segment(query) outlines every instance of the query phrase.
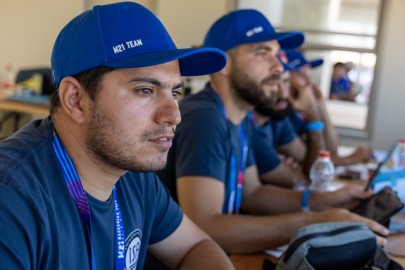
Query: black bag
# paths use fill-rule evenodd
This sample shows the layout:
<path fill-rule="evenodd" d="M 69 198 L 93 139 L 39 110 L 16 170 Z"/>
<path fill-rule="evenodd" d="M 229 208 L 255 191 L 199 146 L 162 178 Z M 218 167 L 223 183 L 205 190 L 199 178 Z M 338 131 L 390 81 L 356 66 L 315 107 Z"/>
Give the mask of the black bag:
<path fill-rule="evenodd" d="M 382 248 L 377 245 L 375 234 L 367 228 L 366 224 L 354 222 L 329 222 L 310 225 L 299 229 L 291 240 L 287 249 L 275 264 L 266 259 L 263 265 L 263 270 L 310 270 L 314 269 L 319 270 L 351 270 L 372 269 L 395 270 L 404 270 L 399 264 L 389 258 Z"/>

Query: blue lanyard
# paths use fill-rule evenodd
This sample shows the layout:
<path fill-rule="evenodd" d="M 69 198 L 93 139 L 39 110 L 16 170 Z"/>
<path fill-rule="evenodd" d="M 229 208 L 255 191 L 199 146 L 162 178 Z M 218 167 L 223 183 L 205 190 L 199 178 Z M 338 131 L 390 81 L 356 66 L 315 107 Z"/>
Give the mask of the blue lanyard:
<path fill-rule="evenodd" d="M 242 124 L 240 124 L 240 139 L 242 143 L 241 146 L 241 150 L 242 156 L 237 179 L 237 185 L 235 193 L 236 193 L 235 208 L 235 213 L 239 213 L 240 207 L 241 209 L 242 194 L 242 190 L 244 178 L 244 174 L 246 166 L 248 148 L 247 141 L 245 137 L 245 133 Z"/>
<path fill-rule="evenodd" d="M 250 119 L 251 123 L 252 121 L 253 126 L 257 128 L 259 126 L 260 126 L 256 120 L 256 119 L 253 113 L 251 112 L 250 111 L 247 115 L 248 119 Z"/>
<path fill-rule="evenodd" d="M 64 176 L 64 179 L 82 219 L 86 226 L 89 236 L 91 251 L 91 265 L 93 270 L 96 269 L 95 257 L 91 239 L 91 219 L 89 206 L 87 198 L 79 177 L 75 168 L 68 154 L 55 131 L 53 138 L 52 145 L 58 161 Z M 117 253 L 115 270 L 120 270 L 125 269 L 125 234 L 123 225 L 122 214 L 118 203 L 115 186 L 112 192 L 114 204 L 114 209 L 116 241 L 116 249 Z"/>
<path fill-rule="evenodd" d="M 240 133 L 241 149 L 240 153 L 242 153 L 241 161 L 238 170 L 236 163 L 236 154 L 234 150 L 231 158 L 231 165 L 230 182 L 231 190 L 228 203 L 228 213 L 239 213 L 241 206 L 243 190 L 242 190 L 247 159 L 248 147 L 247 141 L 244 130 L 242 122 L 239 126 Z M 217 103 L 218 103 L 222 111 L 225 118 L 227 118 L 227 114 L 224 106 L 220 98 L 216 92 L 211 88 L 211 92 L 215 95 Z"/>

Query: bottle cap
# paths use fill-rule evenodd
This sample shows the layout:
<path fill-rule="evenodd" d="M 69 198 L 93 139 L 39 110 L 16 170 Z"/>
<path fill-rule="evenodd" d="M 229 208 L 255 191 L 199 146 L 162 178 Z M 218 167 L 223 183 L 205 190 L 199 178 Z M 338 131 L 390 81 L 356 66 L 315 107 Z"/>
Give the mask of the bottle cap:
<path fill-rule="evenodd" d="M 325 150 L 321 150 L 318 152 L 318 156 L 321 157 L 330 157 L 331 155 L 330 151 Z"/>

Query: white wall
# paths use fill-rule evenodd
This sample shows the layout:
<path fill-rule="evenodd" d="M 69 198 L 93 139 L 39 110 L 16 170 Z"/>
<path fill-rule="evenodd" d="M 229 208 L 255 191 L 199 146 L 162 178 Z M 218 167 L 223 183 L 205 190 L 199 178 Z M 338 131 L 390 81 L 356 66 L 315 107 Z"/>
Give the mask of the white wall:
<path fill-rule="evenodd" d="M 384 20 L 381 27 L 378 49 L 378 53 L 377 72 L 375 76 L 375 86 L 373 99 L 371 102 L 372 109 L 371 122 L 371 141 L 373 146 L 382 149 L 386 149 L 400 136 L 405 136 L 405 75 L 404 71 L 405 57 L 405 37 L 403 33 L 405 24 L 405 17 L 403 13 L 405 9 L 405 1 L 401 0 L 385 0 Z"/>
<path fill-rule="evenodd" d="M 83 11 L 83 0 L 30 0 L 12 1 L 0 0 L 0 72 L 2 72 L 6 63 L 12 63 L 16 69 L 23 67 L 50 65 L 50 57 L 54 41 L 60 29 L 77 14 Z"/>
<path fill-rule="evenodd" d="M 179 0 L 163 0 L 158 2 L 156 13 L 162 21 L 175 42 L 177 47 L 188 47 L 196 45 L 201 45 L 205 35 L 212 22 L 224 14 L 228 8 L 229 0 L 207 0 L 201 1 Z"/>
<path fill-rule="evenodd" d="M 166 27 L 178 48 L 184 48 L 192 46 L 198 46 L 202 44 L 206 33 L 213 22 L 228 11 L 234 9 L 236 6 L 236 0 L 207 0 L 201 1 L 179 0 L 162 0 L 158 1 L 155 12 Z M 199 91 L 209 79 L 209 76 L 201 76 L 197 77 L 194 77 L 189 86 L 192 88 L 193 92 Z"/>

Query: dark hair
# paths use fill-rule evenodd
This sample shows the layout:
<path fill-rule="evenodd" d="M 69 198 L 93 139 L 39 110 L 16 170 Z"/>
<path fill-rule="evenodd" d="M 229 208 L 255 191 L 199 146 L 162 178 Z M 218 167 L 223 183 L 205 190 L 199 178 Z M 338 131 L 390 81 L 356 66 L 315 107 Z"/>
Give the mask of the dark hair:
<path fill-rule="evenodd" d="M 334 68 L 343 67 L 345 66 L 345 64 L 341 62 L 337 62 L 334 64 Z"/>
<path fill-rule="evenodd" d="M 80 73 L 73 76 L 75 78 L 76 78 L 83 87 L 90 98 L 94 101 L 99 91 L 99 85 L 102 77 L 106 74 L 114 70 L 114 68 L 107 67 L 103 66 L 100 66 Z M 59 92 L 59 88 L 50 96 L 50 113 L 51 117 L 52 117 L 60 105 Z"/>

